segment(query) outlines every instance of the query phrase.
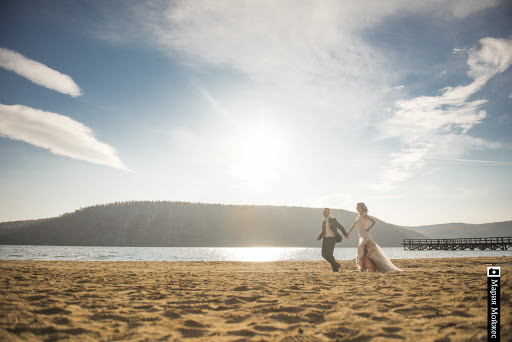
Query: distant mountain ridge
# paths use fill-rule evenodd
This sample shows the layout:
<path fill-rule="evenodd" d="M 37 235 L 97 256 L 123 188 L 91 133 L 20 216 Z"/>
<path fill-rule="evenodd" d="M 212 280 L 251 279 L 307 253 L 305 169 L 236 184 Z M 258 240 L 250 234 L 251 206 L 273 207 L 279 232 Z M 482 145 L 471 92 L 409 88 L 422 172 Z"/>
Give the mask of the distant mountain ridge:
<path fill-rule="evenodd" d="M 405 227 L 406 229 L 411 230 L 429 237 L 433 239 L 448 238 L 472 238 L 495 237 L 499 237 L 512 236 L 512 221 L 505 221 L 503 222 L 498 222 L 482 224 L 476 224 L 454 223 L 430 225 L 426 226 L 409 227 Z"/>
<path fill-rule="evenodd" d="M 321 230 L 322 209 L 316 208 L 273 206 L 250 206 L 173 202 L 133 201 L 135 202 L 120 202 L 83 208 L 54 218 L 0 223 L 0 244 L 58 245 L 141 246 L 213 247 L 248 246 L 271 246 L 312 247 L 321 245 L 315 240 Z M 427 238 L 423 234 L 398 226 L 386 223 L 376 218 L 377 224 L 371 232 L 381 246 L 401 246 L 403 238 Z M 332 209 L 331 214 L 348 230 L 355 220 L 357 213 L 339 209 Z M 357 246 L 358 240 L 356 229 L 349 238 L 337 246 L 348 247 Z"/>

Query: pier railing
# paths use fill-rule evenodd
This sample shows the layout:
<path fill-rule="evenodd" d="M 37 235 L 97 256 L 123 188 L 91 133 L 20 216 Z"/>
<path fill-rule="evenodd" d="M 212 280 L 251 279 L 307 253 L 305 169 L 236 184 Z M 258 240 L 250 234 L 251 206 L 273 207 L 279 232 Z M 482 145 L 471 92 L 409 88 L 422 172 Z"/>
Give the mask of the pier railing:
<path fill-rule="evenodd" d="M 469 249 L 473 250 L 478 249 L 483 250 L 487 249 L 494 250 L 506 250 L 512 246 L 512 237 L 487 237 L 485 238 L 465 238 L 443 239 L 403 239 L 404 250 L 408 249 L 411 250 L 460 250 Z"/>

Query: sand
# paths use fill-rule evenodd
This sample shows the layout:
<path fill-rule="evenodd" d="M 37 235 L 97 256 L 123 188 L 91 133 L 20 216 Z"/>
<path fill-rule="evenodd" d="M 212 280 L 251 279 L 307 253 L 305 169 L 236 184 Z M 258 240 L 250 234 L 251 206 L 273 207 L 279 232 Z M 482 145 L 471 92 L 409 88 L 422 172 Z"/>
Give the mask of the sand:
<path fill-rule="evenodd" d="M 450 341 L 487 340 L 487 287 L 486 264 L 509 263 L 502 267 L 501 290 L 501 334 L 503 340 L 512 340 L 511 311 L 512 257 L 475 258 L 396 260 L 395 264 L 406 271 L 386 273 L 362 273 L 356 271 L 355 261 L 342 261 L 342 273 L 333 273 L 326 261 L 253 263 L 233 262 L 104 262 L 56 261 L 0 261 L 0 340 L 4 341 L 119 341 L 332 341 L 399 340 Z"/>

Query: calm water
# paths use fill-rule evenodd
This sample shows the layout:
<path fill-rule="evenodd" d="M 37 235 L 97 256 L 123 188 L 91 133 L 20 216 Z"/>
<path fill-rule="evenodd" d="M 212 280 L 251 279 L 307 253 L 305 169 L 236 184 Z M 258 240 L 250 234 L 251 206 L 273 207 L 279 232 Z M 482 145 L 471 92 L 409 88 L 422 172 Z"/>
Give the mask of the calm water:
<path fill-rule="evenodd" d="M 0 245 L 0 260 L 66 260 L 89 261 L 284 261 L 288 260 L 295 261 L 309 261 L 322 260 L 320 247 L 316 248 L 290 248 L 268 247 L 229 248 L 193 247 L 114 247 L 92 246 L 56 246 Z M 384 247 L 383 249 L 390 259 L 441 258 L 472 257 L 512 256 L 512 250 L 506 251 L 404 251 L 402 247 Z M 334 254 L 337 260 L 355 260 L 356 248 L 336 248 Z"/>

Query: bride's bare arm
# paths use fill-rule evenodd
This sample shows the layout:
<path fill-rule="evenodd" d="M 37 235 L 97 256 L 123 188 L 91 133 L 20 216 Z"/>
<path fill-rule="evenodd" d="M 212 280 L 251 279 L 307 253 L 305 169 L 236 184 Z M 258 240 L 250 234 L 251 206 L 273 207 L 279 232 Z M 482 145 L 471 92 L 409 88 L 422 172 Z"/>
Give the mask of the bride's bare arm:
<path fill-rule="evenodd" d="M 367 229 L 367 231 L 371 231 L 370 230 L 376 223 L 373 219 L 366 214 L 363 216 L 371 222 L 370 228 L 369 226 Z"/>
<path fill-rule="evenodd" d="M 354 223 L 347 234 L 347 235 L 351 235 L 350 234 L 356 225 L 357 223 L 357 221 L 355 222 Z"/>

